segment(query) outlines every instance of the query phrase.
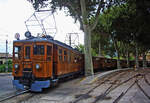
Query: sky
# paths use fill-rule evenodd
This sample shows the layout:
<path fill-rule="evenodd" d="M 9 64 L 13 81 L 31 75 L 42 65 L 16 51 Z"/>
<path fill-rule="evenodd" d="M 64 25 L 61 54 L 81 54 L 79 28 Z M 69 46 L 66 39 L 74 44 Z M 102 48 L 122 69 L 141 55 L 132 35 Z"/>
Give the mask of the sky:
<path fill-rule="evenodd" d="M 24 34 L 27 30 L 24 22 L 34 13 L 34 10 L 31 4 L 26 0 L 0 0 L 0 14 L 1 12 L 0 19 L 0 52 L 5 52 L 6 50 L 6 40 L 8 40 L 8 49 L 9 53 L 12 53 L 13 40 L 15 40 L 15 38 L 14 37 L 16 33 L 18 33 L 20 34 L 20 38 L 22 39 L 26 38 L 24 36 Z M 74 19 L 71 18 L 73 17 L 66 16 L 64 12 L 62 11 L 57 11 L 54 15 L 56 23 L 57 31 L 56 36 L 55 34 L 55 39 L 60 41 L 65 42 L 66 39 L 67 41 L 66 35 L 69 33 L 78 33 L 79 35 L 79 43 L 83 44 L 83 32 L 79 29 L 80 27 L 79 23 L 74 24 Z M 38 35 L 33 33 L 32 35 L 37 36 L 35 35 Z M 74 35 L 73 39 L 76 38 Z M 30 29 L 32 29 L 31 27 Z M 52 35 L 53 37 L 53 34 Z"/>

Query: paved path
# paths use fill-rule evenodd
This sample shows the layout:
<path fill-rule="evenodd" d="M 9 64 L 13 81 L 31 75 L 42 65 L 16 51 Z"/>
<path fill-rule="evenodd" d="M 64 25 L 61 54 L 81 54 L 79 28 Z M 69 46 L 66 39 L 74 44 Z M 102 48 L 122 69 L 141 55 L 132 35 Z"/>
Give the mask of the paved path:
<path fill-rule="evenodd" d="M 13 87 L 12 82 L 13 77 L 12 77 L 11 73 L 0 73 L 0 99 L 3 95 L 11 93 L 16 91 L 17 90 Z"/>

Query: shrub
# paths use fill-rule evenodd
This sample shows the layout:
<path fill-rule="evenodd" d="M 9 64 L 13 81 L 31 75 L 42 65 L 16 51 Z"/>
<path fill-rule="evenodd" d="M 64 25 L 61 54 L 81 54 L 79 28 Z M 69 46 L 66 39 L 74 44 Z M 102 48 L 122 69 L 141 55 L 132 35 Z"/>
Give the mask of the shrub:
<path fill-rule="evenodd" d="M 2 64 L 1 66 L 0 64 L 0 72 L 5 72 L 6 70 L 6 64 Z M 11 72 L 12 70 L 12 64 L 8 64 L 8 72 Z"/>

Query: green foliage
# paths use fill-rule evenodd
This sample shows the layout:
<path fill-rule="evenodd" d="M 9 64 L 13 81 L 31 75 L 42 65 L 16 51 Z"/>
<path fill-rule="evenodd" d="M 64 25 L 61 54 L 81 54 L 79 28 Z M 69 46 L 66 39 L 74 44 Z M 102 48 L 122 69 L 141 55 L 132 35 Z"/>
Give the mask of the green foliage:
<path fill-rule="evenodd" d="M 81 44 L 75 47 L 75 49 L 76 49 L 82 53 L 83 55 L 84 53 L 84 45 Z M 96 49 L 91 48 L 91 52 L 92 56 L 97 56 L 97 54 L 95 50 Z"/>
<path fill-rule="evenodd" d="M 0 65 L 0 72 L 5 72 L 5 65 Z"/>
<path fill-rule="evenodd" d="M 127 7 L 126 3 L 121 5 L 116 5 L 112 7 L 111 8 L 104 11 L 104 13 L 99 16 L 99 20 L 97 25 L 93 32 L 91 33 L 93 34 L 92 37 L 92 47 L 97 50 L 96 51 L 98 54 L 98 44 L 100 41 L 102 48 L 103 54 L 104 56 L 107 55 L 111 57 L 112 57 L 116 56 L 115 51 L 116 53 L 114 46 L 114 40 L 117 40 L 116 44 L 118 45 L 118 49 L 120 49 L 120 51 L 123 51 L 124 48 L 122 42 L 120 41 L 118 41 L 120 36 L 120 39 L 124 39 L 124 36 L 123 35 L 118 36 L 117 34 L 113 32 L 114 30 L 113 26 L 111 25 L 113 25 L 113 21 L 118 19 L 115 19 L 120 16 L 123 11 L 126 11 Z M 91 22 L 93 22 L 95 18 L 93 18 L 92 17 Z"/>
<path fill-rule="evenodd" d="M 107 50 L 103 48 L 102 48 L 105 52 L 104 56 L 106 55 L 110 56 L 111 54 L 115 54 L 113 43 L 114 44 L 117 46 L 115 47 L 118 51 L 119 50 L 121 58 L 126 58 L 126 54 L 128 50 L 129 53 L 135 54 L 135 43 L 138 43 L 139 51 L 141 54 L 146 51 L 149 50 L 150 46 L 150 40 L 149 42 L 150 37 L 149 33 L 150 33 L 150 9 L 150 3 L 148 0 L 144 0 L 139 1 L 133 0 L 122 0 L 125 2 L 117 4 L 108 9 L 105 10 L 99 17 L 99 21 L 94 31 L 93 30 L 92 45 L 97 52 L 98 49 L 94 47 L 99 47 L 98 46 L 98 42 L 102 42 L 101 43 L 104 48 L 105 46 L 110 47 L 109 49 L 110 53 L 108 52 L 106 53 Z M 106 40 L 108 40 L 106 44 L 106 42 L 104 42 L 103 34 L 108 34 L 108 35 Z M 91 18 L 91 22 L 93 22 L 95 18 Z M 134 59 L 133 55 L 129 58 Z M 148 3 L 148 1 L 149 2 L 149 6 Z M 98 33 L 98 37 L 97 35 Z"/>
<path fill-rule="evenodd" d="M 93 56 L 98 56 L 95 50 L 96 49 L 91 48 L 92 57 Z"/>
<path fill-rule="evenodd" d="M 5 72 L 6 70 L 6 61 L 4 64 L 0 65 L 0 72 Z M 12 72 L 12 61 L 10 60 L 8 60 L 8 72 Z"/>
<path fill-rule="evenodd" d="M 111 57 L 115 56 L 114 52 L 115 52 L 113 45 L 111 41 L 111 39 L 108 34 L 104 33 L 98 33 L 100 34 L 96 33 L 93 32 L 92 37 L 92 47 L 95 51 L 98 56 L 99 52 L 99 42 L 101 46 L 101 54 L 102 56 L 109 55 Z"/>
<path fill-rule="evenodd" d="M 80 44 L 74 48 L 76 49 L 82 53 L 84 53 L 84 45 Z"/>

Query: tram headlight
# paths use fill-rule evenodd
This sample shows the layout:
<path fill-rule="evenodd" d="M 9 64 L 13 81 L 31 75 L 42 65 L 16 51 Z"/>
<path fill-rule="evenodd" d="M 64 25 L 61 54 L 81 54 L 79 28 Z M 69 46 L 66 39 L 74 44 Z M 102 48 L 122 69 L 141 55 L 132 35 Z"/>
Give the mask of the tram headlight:
<path fill-rule="evenodd" d="M 16 63 L 14 66 L 15 69 L 18 69 L 19 67 L 18 63 L 17 65 Z"/>
<path fill-rule="evenodd" d="M 37 70 L 40 69 L 40 65 L 38 64 L 35 65 L 35 66 Z"/>

